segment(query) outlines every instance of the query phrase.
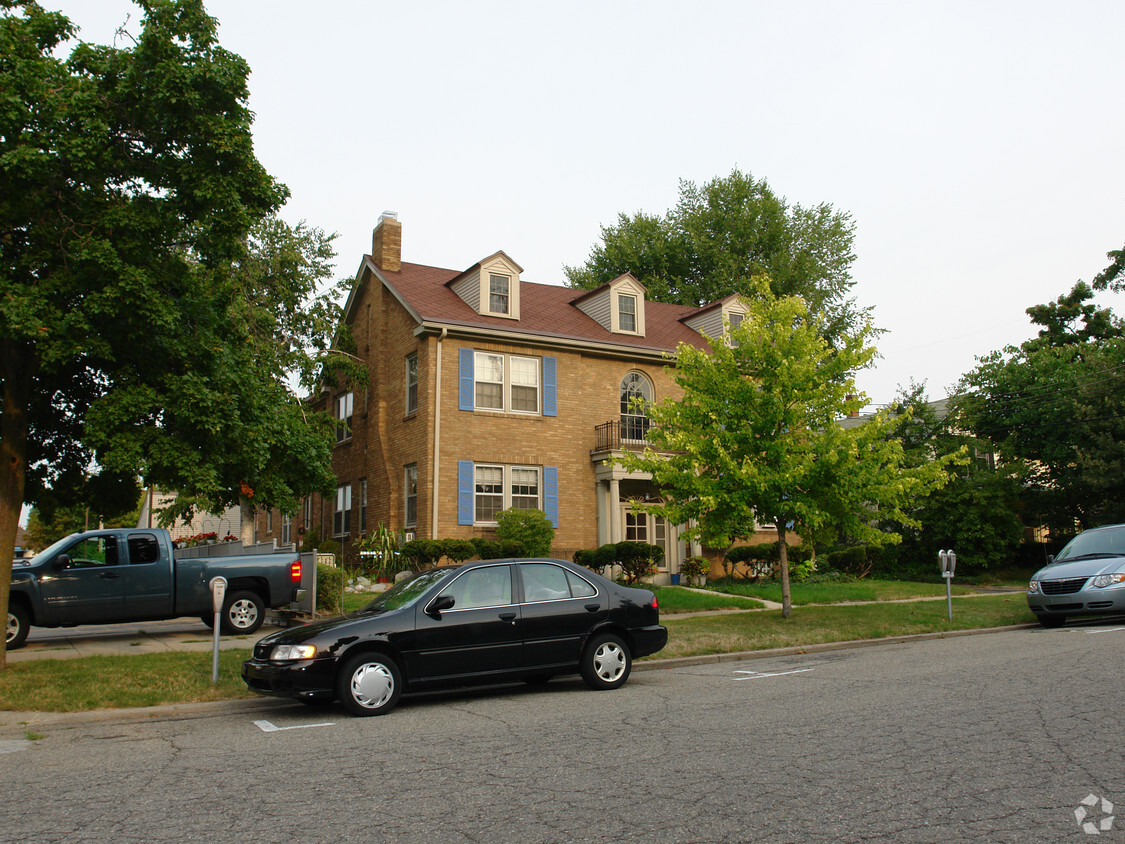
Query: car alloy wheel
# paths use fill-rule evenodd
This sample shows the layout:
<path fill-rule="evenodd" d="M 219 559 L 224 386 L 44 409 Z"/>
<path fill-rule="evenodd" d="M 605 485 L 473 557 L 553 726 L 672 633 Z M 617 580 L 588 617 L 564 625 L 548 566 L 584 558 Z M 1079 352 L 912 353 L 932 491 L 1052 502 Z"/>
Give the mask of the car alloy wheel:
<path fill-rule="evenodd" d="M 25 610 L 20 606 L 13 604 L 8 608 L 6 631 L 6 650 L 14 650 L 23 646 L 29 633 L 29 619 Z"/>
<path fill-rule="evenodd" d="M 264 622 L 265 608 L 261 599 L 256 593 L 248 591 L 239 591 L 229 596 L 225 610 L 222 616 L 222 624 L 224 631 L 230 634 L 248 634 L 256 632 Z"/>

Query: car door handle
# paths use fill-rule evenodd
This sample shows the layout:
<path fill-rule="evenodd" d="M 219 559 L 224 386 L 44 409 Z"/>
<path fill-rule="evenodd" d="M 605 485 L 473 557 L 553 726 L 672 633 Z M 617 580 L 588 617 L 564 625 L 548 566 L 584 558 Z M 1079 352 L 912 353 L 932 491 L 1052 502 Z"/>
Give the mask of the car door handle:
<path fill-rule="evenodd" d="M 102 579 L 116 579 L 120 577 L 119 573 L 109 572 L 98 573 L 98 577 Z"/>
<path fill-rule="evenodd" d="M 517 616 L 517 614 L 513 612 L 509 613 L 502 613 L 498 616 L 501 620 L 514 623 Z"/>
<path fill-rule="evenodd" d="M 590 612 L 597 612 L 602 606 L 598 603 L 585 603 L 585 609 Z"/>

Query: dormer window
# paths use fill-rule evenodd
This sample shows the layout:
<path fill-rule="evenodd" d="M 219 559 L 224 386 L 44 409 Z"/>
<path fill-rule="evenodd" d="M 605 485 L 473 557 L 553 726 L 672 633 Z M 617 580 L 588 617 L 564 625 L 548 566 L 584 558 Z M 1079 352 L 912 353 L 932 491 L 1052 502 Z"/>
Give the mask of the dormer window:
<path fill-rule="evenodd" d="M 622 294 L 618 294 L 618 313 L 619 331 L 634 333 L 637 331 L 637 299 L 635 295 Z"/>
<path fill-rule="evenodd" d="M 510 314 L 510 276 L 492 273 L 489 276 L 489 309 L 491 313 L 506 315 Z"/>
<path fill-rule="evenodd" d="M 447 285 L 468 305 L 481 316 L 501 317 L 513 320 L 520 320 L 520 275 L 522 268 L 503 252 L 497 252 L 449 281 Z"/>

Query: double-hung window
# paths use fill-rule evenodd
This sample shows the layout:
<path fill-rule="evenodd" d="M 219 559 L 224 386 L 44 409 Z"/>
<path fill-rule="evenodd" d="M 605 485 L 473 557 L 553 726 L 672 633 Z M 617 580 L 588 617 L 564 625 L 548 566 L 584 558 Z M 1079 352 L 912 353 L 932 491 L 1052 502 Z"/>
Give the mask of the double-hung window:
<path fill-rule="evenodd" d="M 336 439 L 338 443 L 351 439 L 351 426 L 353 413 L 354 397 L 353 392 L 348 392 L 337 397 L 335 404 L 335 416 L 337 420 Z"/>
<path fill-rule="evenodd" d="M 494 523 L 498 513 L 504 509 L 504 466 L 475 466 L 474 523 Z"/>
<path fill-rule="evenodd" d="M 475 401 L 477 409 L 504 410 L 504 404 L 505 356 L 500 354 L 477 352 L 475 356 Z"/>
<path fill-rule="evenodd" d="M 510 409 L 516 412 L 539 413 L 539 360 L 534 358 L 511 356 L 510 361 Z"/>
<path fill-rule="evenodd" d="M 494 314 L 502 314 L 506 315 L 510 313 L 510 285 L 511 281 L 510 276 L 492 273 L 489 277 L 489 311 Z"/>
<path fill-rule="evenodd" d="M 333 530 L 335 536 L 343 536 L 350 533 L 351 510 L 352 504 L 352 488 L 350 483 L 337 486 L 337 491 L 334 511 Z"/>
<path fill-rule="evenodd" d="M 625 332 L 631 332 L 635 333 L 637 330 L 637 299 L 635 296 L 626 294 L 618 294 L 618 308 L 619 330 Z"/>
<path fill-rule="evenodd" d="M 360 499 L 359 522 L 359 531 L 361 535 L 365 533 L 366 529 L 368 498 L 368 490 L 367 479 L 365 478 L 360 480 Z"/>
<path fill-rule="evenodd" d="M 406 371 L 405 375 L 406 383 L 406 414 L 409 415 L 417 412 L 418 408 L 418 357 L 417 353 L 412 353 L 406 357 Z"/>

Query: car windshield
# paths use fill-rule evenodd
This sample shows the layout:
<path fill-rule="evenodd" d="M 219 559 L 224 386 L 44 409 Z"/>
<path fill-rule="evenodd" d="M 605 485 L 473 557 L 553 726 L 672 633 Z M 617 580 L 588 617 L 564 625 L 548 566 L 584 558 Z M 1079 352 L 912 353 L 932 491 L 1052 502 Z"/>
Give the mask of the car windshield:
<path fill-rule="evenodd" d="M 381 594 L 360 610 L 361 613 L 377 613 L 400 609 L 411 606 L 435 584 L 442 580 L 450 573 L 451 569 L 433 569 L 416 574 L 411 577 L 398 582 L 392 587 Z"/>
<path fill-rule="evenodd" d="M 1056 563 L 1080 559 L 1110 556 L 1125 556 L 1125 525 L 1116 527 L 1092 530 L 1083 532 L 1070 541 L 1055 558 Z"/>
<path fill-rule="evenodd" d="M 33 564 L 52 559 L 75 538 L 71 535 L 59 540 L 35 556 L 30 562 Z"/>

